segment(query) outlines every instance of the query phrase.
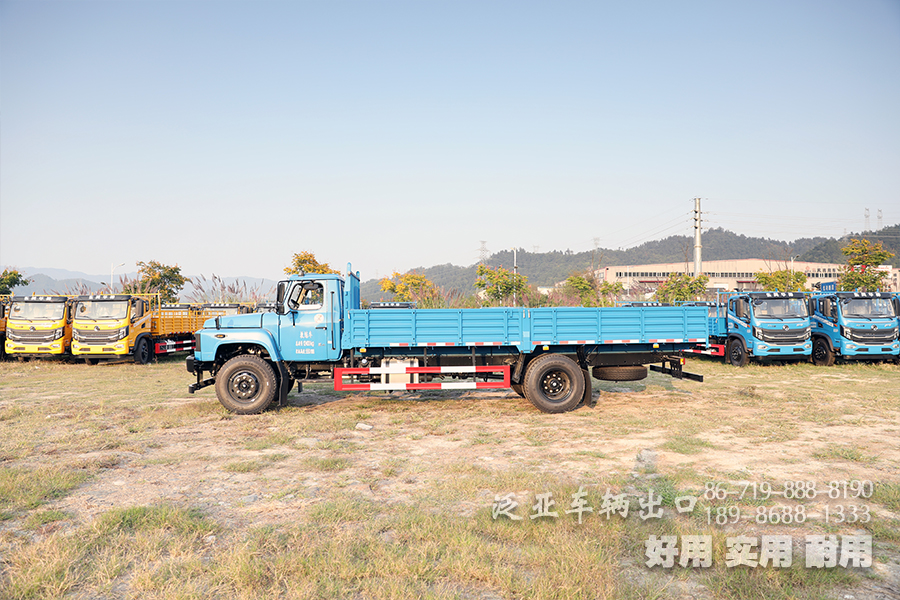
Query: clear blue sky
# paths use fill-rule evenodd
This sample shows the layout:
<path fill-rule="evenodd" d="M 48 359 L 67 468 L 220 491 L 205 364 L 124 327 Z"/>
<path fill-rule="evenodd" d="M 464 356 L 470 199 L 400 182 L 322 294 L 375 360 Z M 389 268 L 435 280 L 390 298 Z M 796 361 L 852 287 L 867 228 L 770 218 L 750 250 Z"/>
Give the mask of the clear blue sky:
<path fill-rule="evenodd" d="M 278 278 L 294 252 L 310 250 L 337 268 L 351 261 L 365 279 L 439 263 L 474 264 L 482 239 L 492 252 L 514 247 L 582 251 L 594 246 L 623 248 L 674 234 L 690 234 L 691 198 L 702 197 L 708 226 L 785 240 L 862 230 L 867 206 L 874 229 L 881 208 L 885 225 L 900 223 L 900 3 L 896 0 L 802 0 L 581 2 L 293 1 L 2 1 L 0 5 L 0 265 L 53 267 L 107 274 L 112 264 L 154 260 L 180 265 L 186 274 Z"/>

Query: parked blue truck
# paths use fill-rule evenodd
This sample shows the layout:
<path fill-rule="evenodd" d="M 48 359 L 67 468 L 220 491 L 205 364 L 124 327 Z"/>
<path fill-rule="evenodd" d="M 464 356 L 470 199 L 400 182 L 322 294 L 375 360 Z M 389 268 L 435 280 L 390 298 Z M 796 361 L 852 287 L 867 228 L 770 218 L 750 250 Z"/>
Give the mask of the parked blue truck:
<path fill-rule="evenodd" d="M 718 294 L 718 302 L 686 303 L 690 305 L 706 306 L 709 310 L 710 337 L 706 345 L 691 350 L 691 352 L 723 357 L 734 366 L 743 367 L 752 359 L 767 361 L 787 361 L 808 360 L 812 351 L 811 324 L 805 300 L 806 295 L 801 292 L 729 292 Z"/>
<path fill-rule="evenodd" d="M 283 404 L 290 389 L 309 378 L 333 378 L 336 389 L 358 390 L 511 388 L 546 413 L 570 411 L 582 404 L 593 406 L 590 377 L 609 380 L 637 380 L 647 376 L 647 366 L 661 373 L 703 381 L 701 376 L 683 372 L 682 352 L 709 338 L 707 311 L 702 307 L 607 307 L 436 309 L 420 310 L 396 303 L 383 308 L 361 310 L 359 276 L 348 267 L 346 274 L 298 274 L 278 284 L 275 312 L 222 316 L 207 321 L 195 335 L 195 352 L 187 358 L 186 369 L 197 377 L 189 393 L 214 384 L 219 402 L 237 414 L 259 413 L 275 402 Z"/>
<path fill-rule="evenodd" d="M 812 361 L 818 366 L 832 366 L 837 358 L 845 360 L 890 360 L 897 361 L 900 356 L 900 343 L 898 339 L 898 321 L 895 296 L 888 292 L 832 292 L 814 294 L 808 299 L 809 309 L 813 322 L 812 336 L 813 340 Z"/>

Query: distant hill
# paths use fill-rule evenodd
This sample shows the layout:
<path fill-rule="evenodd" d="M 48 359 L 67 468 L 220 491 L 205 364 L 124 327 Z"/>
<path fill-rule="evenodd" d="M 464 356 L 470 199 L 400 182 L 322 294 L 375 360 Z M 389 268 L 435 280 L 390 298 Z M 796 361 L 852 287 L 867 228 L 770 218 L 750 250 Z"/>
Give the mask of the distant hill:
<path fill-rule="evenodd" d="M 801 257 L 802 261 L 844 263 L 846 258 L 841 252 L 841 248 L 846 245 L 847 241 L 852 238 L 865 238 L 874 243 L 881 242 L 884 249 L 895 255 L 887 262 L 896 268 L 900 263 L 900 224 L 884 228 L 876 232 L 852 233 L 839 240 L 833 239 L 827 239 L 809 249 Z"/>
<path fill-rule="evenodd" d="M 13 289 L 14 295 L 51 294 L 101 293 L 107 290 L 106 282 L 110 275 L 92 275 L 80 272 L 54 268 L 46 268 L 26 267 L 18 270 L 32 282 L 25 286 L 18 286 Z M 277 281 L 261 278 L 239 277 L 221 277 L 225 285 L 245 285 L 247 290 L 251 290 L 274 299 Z M 196 288 L 189 282 L 182 291 L 181 300 L 189 301 Z M 132 279 L 136 277 L 138 273 L 134 272 L 125 275 Z M 116 274 L 115 278 L 117 285 L 122 274 Z M 201 281 L 201 277 L 191 276 L 193 280 Z M 211 283 L 211 277 L 206 280 L 207 288 Z"/>
<path fill-rule="evenodd" d="M 519 249 L 516 256 L 519 272 L 527 277 L 530 284 L 541 286 L 551 286 L 573 275 L 586 272 L 593 264 L 595 268 L 621 265 L 693 261 L 693 236 L 671 236 L 661 240 L 652 241 L 624 250 L 603 248 L 593 251 L 576 253 L 569 250 L 534 253 Z M 801 255 L 827 242 L 825 237 L 803 238 L 790 242 L 745 236 L 715 227 L 702 235 L 703 260 L 721 260 L 747 258 L 761 258 L 773 260 L 786 260 L 792 255 Z M 411 270 L 422 274 L 437 285 L 447 290 L 456 290 L 467 294 L 474 291 L 476 265 L 465 267 L 446 264 L 432 267 L 419 267 Z M 368 280 L 361 285 L 362 297 L 368 300 L 390 299 L 380 289 L 378 280 Z M 496 253 L 485 261 L 491 267 L 503 266 L 508 269 L 513 268 L 513 252 L 509 250 Z"/>

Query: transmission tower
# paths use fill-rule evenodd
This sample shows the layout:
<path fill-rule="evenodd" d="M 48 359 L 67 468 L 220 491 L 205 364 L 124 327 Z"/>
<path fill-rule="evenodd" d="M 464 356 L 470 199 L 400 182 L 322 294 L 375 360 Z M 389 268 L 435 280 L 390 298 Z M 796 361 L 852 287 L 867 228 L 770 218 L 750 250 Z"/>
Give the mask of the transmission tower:
<path fill-rule="evenodd" d="M 882 209 L 878 209 L 877 214 L 877 227 L 879 231 L 883 228 L 883 218 Z"/>
<path fill-rule="evenodd" d="M 481 245 L 479 251 L 479 263 L 484 264 L 490 254 L 486 245 L 486 241 L 480 241 Z"/>
<path fill-rule="evenodd" d="M 865 221 L 865 225 L 864 229 L 866 232 L 870 231 L 870 212 L 869 208 L 865 208 L 864 213 Z"/>

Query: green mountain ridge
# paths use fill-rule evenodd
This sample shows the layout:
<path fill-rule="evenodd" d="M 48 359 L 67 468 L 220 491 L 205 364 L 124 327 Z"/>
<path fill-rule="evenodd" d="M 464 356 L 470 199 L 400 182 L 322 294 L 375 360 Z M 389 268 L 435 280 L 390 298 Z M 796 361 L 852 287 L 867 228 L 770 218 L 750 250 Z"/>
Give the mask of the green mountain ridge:
<path fill-rule="evenodd" d="M 891 260 L 893 266 L 900 264 L 900 223 L 874 232 L 852 233 L 840 239 L 823 237 L 803 238 L 788 242 L 766 238 L 750 237 L 719 228 L 712 229 L 702 235 L 703 260 L 721 260 L 759 258 L 775 261 L 789 261 L 792 255 L 801 261 L 835 263 L 846 263 L 840 250 L 850 238 L 864 237 L 874 242 L 881 241 L 885 249 L 896 254 Z M 581 274 L 592 268 L 627 265 L 693 261 L 693 238 L 689 236 L 671 236 L 660 240 L 651 241 L 625 250 L 602 249 L 577 253 L 570 250 L 536 253 L 518 249 L 516 259 L 519 273 L 527 276 L 530 284 L 538 286 L 551 286 L 575 274 Z M 410 270 L 421 274 L 443 289 L 468 294 L 473 293 L 477 265 L 458 266 L 447 263 L 430 267 L 419 267 Z M 379 280 L 373 279 L 361 283 L 362 298 L 370 301 L 389 300 L 392 296 L 380 290 Z M 512 271 L 514 258 L 511 249 L 492 254 L 484 263 L 491 267 L 503 266 Z"/>

